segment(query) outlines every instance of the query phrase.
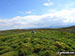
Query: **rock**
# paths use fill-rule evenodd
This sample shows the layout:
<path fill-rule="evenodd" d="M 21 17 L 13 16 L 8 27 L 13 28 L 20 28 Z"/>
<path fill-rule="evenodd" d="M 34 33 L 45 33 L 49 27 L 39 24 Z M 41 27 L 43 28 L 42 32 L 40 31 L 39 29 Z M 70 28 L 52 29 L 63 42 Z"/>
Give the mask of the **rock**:
<path fill-rule="evenodd" d="M 36 33 L 33 29 L 32 32 L 32 33 Z"/>

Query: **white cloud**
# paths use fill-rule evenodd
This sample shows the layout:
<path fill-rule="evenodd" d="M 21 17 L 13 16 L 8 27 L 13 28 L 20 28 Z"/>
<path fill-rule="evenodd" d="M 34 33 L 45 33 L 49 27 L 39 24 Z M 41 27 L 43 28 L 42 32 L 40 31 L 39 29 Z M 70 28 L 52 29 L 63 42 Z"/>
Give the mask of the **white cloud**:
<path fill-rule="evenodd" d="M 65 18 L 64 21 L 64 22 L 68 22 L 66 23 L 70 22 L 68 23 L 75 22 L 75 8 L 68 10 L 63 10 L 55 13 L 56 16 L 59 17 Z"/>
<path fill-rule="evenodd" d="M 51 2 L 46 2 L 48 3 L 44 3 L 44 6 L 51 6 L 55 5 Z"/>
<path fill-rule="evenodd" d="M 49 3 L 49 0 L 48 1 Z"/>
<path fill-rule="evenodd" d="M 21 16 L 17 16 L 13 18 L 7 19 L 0 19 L 0 30 L 9 29 L 15 29 L 20 28 L 18 29 L 25 28 L 29 28 L 40 27 L 44 27 L 55 26 L 59 26 L 72 25 L 73 24 L 74 26 L 75 20 L 75 8 L 73 8 L 69 10 L 64 10 L 66 9 L 59 11 L 54 11 L 47 14 L 41 15 L 30 15 L 22 17 Z"/>
<path fill-rule="evenodd" d="M 43 4 L 45 6 L 53 6 L 54 4 L 54 3 L 48 0 L 49 1 Z"/>
<path fill-rule="evenodd" d="M 25 15 L 26 14 L 31 15 L 36 13 L 32 12 L 35 10 L 31 11 L 19 11 L 19 13 Z"/>
<path fill-rule="evenodd" d="M 24 13 L 28 14 L 32 14 L 32 11 L 25 11 Z"/>

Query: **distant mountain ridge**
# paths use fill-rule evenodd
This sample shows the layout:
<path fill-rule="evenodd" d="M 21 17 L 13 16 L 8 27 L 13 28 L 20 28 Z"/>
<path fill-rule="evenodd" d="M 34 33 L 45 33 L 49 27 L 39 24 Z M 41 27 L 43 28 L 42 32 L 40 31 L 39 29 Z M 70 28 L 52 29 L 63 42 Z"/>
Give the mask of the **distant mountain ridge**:
<path fill-rule="evenodd" d="M 14 29 L 8 30 L 0 31 L 0 33 L 10 33 L 8 32 L 13 33 L 11 32 L 16 33 L 20 33 L 28 31 L 37 30 L 52 30 L 63 31 L 73 33 L 75 33 L 75 26 L 71 26 L 69 27 L 57 28 L 37 28 L 25 29 Z"/>

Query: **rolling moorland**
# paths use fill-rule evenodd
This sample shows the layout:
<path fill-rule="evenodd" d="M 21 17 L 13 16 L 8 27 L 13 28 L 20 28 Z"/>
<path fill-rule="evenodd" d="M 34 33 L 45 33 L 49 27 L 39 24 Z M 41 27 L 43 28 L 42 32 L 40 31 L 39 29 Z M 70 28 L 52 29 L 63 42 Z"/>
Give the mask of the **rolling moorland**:
<path fill-rule="evenodd" d="M 75 52 L 75 26 L 71 26 L 73 27 L 60 28 L 54 29 L 45 28 L 47 29 L 42 28 L 40 29 L 27 29 L 29 30 L 22 29 L 8 30 L 4 31 L 0 31 L 0 56 L 61 56 L 57 53 L 60 52 Z M 75 56 L 75 55 L 61 55 L 64 56 Z M 32 33 L 32 31 L 33 30 L 37 33 Z"/>

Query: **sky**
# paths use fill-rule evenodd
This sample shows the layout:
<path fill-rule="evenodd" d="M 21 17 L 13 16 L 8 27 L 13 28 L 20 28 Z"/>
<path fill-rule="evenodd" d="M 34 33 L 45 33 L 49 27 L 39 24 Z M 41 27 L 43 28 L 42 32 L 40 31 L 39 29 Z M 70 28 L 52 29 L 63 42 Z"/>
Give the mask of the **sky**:
<path fill-rule="evenodd" d="M 0 30 L 4 30 L 15 29 L 23 29 L 38 28 L 55 28 L 62 27 L 71 26 L 75 26 L 75 0 L 0 0 Z"/>

